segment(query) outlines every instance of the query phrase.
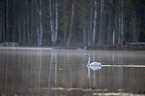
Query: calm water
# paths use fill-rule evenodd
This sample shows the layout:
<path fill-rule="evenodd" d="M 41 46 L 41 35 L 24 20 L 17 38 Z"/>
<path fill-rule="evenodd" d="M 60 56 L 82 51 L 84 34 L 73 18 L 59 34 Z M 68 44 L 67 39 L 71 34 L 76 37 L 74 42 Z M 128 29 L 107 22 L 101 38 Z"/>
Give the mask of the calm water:
<path fill-rule="evenodd" d="M 0 49 L 0 95 L 9 96 L 9 95 L 20 96 L 33 95 L 33 96 L 37 95 L 48 96 L 91 96 L 95 93 L 114 92 L 128 92 L 145 94 L 145 67 L 102 67 L 97 70 L 93 70 L 90 68 L 86 67 L 87 62 L 88 58 L 85 55 L 89 53 L 91 56 L 91 61 L 97 61 L 102 63 L 102 65 L 145 65 L 145 51 L 95 51 L 73 50 L 49 49 Z"/>

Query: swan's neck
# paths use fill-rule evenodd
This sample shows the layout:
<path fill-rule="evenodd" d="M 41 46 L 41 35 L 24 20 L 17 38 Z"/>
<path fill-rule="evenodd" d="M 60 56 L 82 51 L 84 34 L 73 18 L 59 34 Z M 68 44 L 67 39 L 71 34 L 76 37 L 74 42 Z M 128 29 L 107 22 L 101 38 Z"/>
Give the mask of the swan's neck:
<path fill-rule="evenodd" d="M 87 65 L 91 64 L 90 63 L 90 57 L 88 57 L 88 64 Z"/>

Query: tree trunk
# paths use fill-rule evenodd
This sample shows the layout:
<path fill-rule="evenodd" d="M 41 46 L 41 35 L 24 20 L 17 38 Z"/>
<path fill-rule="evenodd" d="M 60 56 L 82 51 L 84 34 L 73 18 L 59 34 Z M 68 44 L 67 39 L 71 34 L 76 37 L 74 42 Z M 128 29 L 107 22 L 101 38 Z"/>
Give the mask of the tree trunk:
<path fill-rule="evenodd" d="M 52 9 L 50 8 L 52 8 L 51 4 L 51 0 L 49 0 L 49 10 L 50 20 L 50 24 L 51 36 L 51 42 L 55 43 L 54 42 L 54 35 L 53 22 L 52 13 Z"/>
<path fill-rule="evenodd" d="M 40 20 L 41 16 L 40 18 L 41 13 L 40 15 L 41 11 L 40 13 L 40 6 L 38 6 L 37 0 L 34 0 L 35 7 L 34 10 L 35 8 L 37 13 L 37 17 L 40 17 L 38 18 L 37 18 L 36 23 L 37 21 L 36 26 L 37 30 L 36 28 L 37 35 L 36 42 L 37 40 L 37 45 L 41 45 L 40 42 L 40 26 L 41 28 Z M 39 3 L 40 5 L 40 2 Z"/>
<path fill-rule="evenodd" d="M 5 25 L 6 21 L 5 18 L 6 20 L 5 16 L 6 18 L 5 13 L 5 0 L 3 0 L 3 19 L 2 24 L 3 22 L 3 29 L 2 27 L 3 31 L 3 37 L 2 35 L 3 39 L 2 37 L 3 40 L 1 41 L 5 42 L 5 38 L 6 30 L 6 23 Z"/>
<path fill-rule="evenodd" d="M 19 43 L 21 43 L 21 24 L 19 19 L 19 37 L 18 35 L 19 39 Z"/>
<path fill-rule="evenodd" d="M 121 3 L 122 5 L 121 19 L 121 44 L 123 44 L 124 40 L 124 19 L 123 6 L 123 0 L 122 1 Z"/>
<path fill-rule="evenodd" d="M 133 30 L 133 42 L 137 42 L 137 34 L 136 29 L 136 25 L 135 26 L 134 24 Z M 136 18 L 135 16 L 133 21 L 134 23 L 135 24 L 136 24 L 135 20 L 136 20 Z"/>
<path fill-rule="evenodd" d="M 33 9 L 34 5 L 33 7 L 34 1 L 35 0 L 32 0 L 31 5 L 31 37 L 30 35 L 31 39 L 30 42 L 33 43 L 33 26 L 34 28 L 33 23 L 33 15 L 34 7 Z"/>
<path fill-rule="evenodd" d="M 40 36 L 39 38 L 40 42 L 39 40 L 39 45 L 42 45 L 42 38 L 43 34 L 42 27 L 42 7 L 41 9 L 42 5 L 42 0 L 40 0 L 40 7 L 39 14 L 39 18 L 40 22 L 39 20 L 40 24 L 39 23 L 40 30 L 39 28 L 40 32 Z"/>
<path fill-rule="evenodd" d="M 117 1 L 115 1 L 115 6 L 114 10 L 115 14 L 114 12 L 115 16 L 114 23 L 114 31 L 113 31 L 115 34 L 115 39 L 114 37 L 115 42 L 113 43 L 118 44 L 118 20 L 117 9 L 116 11 L 117 7 L 116 9 L 117 5 Z"/>
<path fill-rule="evenodd" d="M 83 37 L 84 47 L 86 47 L 86 28 L 87 27 L 83 26 Z"/>
<path fill-rule="evenodd" d="M 55 44 L 57 40 L 58 28 L 58 0 L 56 0 L 55 13 L 56 16 L 55 21 L 55 37 L 54 44 Z"/>
<path fill-rule="evenodd" d="M 40 37 L 39 28 L 37 28 L 37 44 L 40 45 Z"/>
<path fill-rule="evenodd" d="M 140 33 L 141 29 L 140 31 L 141 27 L 141 15 L 139 18 L 138 24 L 139 22 L 137 29 L 137 41 L 138 43 L 140 38 L 138 37 L 140 37 Z"/>
<path fill-rule="evenodd" d="M 96 33 L 96 24 L 97 20 L 96 22 L 97 18 L 97 9 L 95 7 L 94 20 L 93 33 L 93 38 L 92 43 L 94 44 L 95 43 Z M 97 6 L 97 0 L 95 0 L 95 6 Z"/>
<path fill-rule="evenodd" d="M 17 40 L 15 39 L 16 37 L 15 33 L 16 35 L 15 30 L 15 25 L 13 25 L 13 32 L 12 41 L 15 42 Z"/>
<path fill-rule="evenodd" d="M 112 14 L 110 9 L 109 15 L 108 18 L 109 16 L 108 25 L 107 38 L 107 44 L 110 45 L 112 44 L 112 24 L 113 26 L 112 21 Z"/>
<path fill-rule="evenodd" d="M 2 16 L 0 16 L 0 42 L 2 42 Z"/>
<path fill-rule="evenodd" d="M 119 14 L 118 19 L 118 24 L 119 22 L 118 28 L 119 26 L 118 30 L 119 28 L 118 33 L 118 44 L 120 44 L 121 40 L 121 14 Z"/>
<path fill-rule="evenodd" d="M 26 13 L 24 16 L 24 22 L 23 35 L 23 42 L 26 43 L 26 35 L 25 26 L 26 28 L 25 23 L 26 25 L 25 19 Z"/>
<path fill-rule="evenodd" d="M 104 4 L 104 0 L 101 0 L 101 5 L 100 12 L 100 16 L 99 27 L 99 31 L 98 44 L 104 44 L 105 42 L 105 34 L 103 26 L 103 18 Z"/>
<path fill-rule="evenodd" d="M 114 16 L 113 23 L 113 30 L 112 39 L 112 43 L 113 45 L 117 43 L 118 43 L 118 37 L 117 39 L 118 35 L 117 30 L 118 26 L 117 28 L 118 24 L 117 26 L 117 20 L 118 20 L 116 11 L 117 1 L 115 1 L 115 6 L 112 1 L 113 8 L 112 6 L 112 8 L 113 12 L 112 12 Z"/>
<path fill-rule="evenodd" d="M 90 23 L 89 21 L 90 24 L 89 24 L 88 37 L 88 45 L 90 46 L 92 43 L 92 38 L 91 40 L 92 36 L 92 24 L 93 12 L 93 8 L 90 7 L 90 15 L 89 19 Z M 92 1 L 92 0 L 90 0 L 90 4 L 94 3 Z"/>
<path fill-rule="evenodd" d="M 68 21 L 66 20 L 64 20 L 63 31 L 64 29 L 64 35 L 63 33 L 64 37 L 63 35 L 63 42 L 65 46 L 67 42 L 67 25 Z M 63 14 L 64 17 L 68 17 L 66 15 L 67 8 L 68 0 L 63 1 L 65 2 Z"/>
<path fill-rule="evenodd" d="M 55 5 L 55 17 L 56 15 L 55 20 L 55 28 L 54 41 L 54 45 L 56 43 L 57 39 L 58 27 L 58 0 L 56 0 Z"/>
<path fill-rule="evenodd" d="M 71 19 L 70 27 L 68 40 L 67 41 L 67 47 L 70 47 L 70 41 L 72 37 L 72 30 L 74 21 L 74 17 L 75 7 L 75 0 L 73 0 L 72 6 Z"/>
<path fill-rule="evenodd" d="M 133 12 L 132 15 L 131 23 L 131 27 L 133 34 L 133 42 L 137 42 L 137 32 L 136 28 L 137 30 L 136 25 L 136 12 Z"/>
<path fill-rule="evenodd" d="M 112 38 L 113 36 L 112 43 L 114 46 L 115 42 L 115 28 L 113 28 L 113 34 Z"/>
<path fill-rule="evenodd" d="M 118 35 L 118 44 L 123 44 L 124 38 L 123 34 L 124 36 L 123 28 L 123 10 L 122 8 L 120 15 L 119 13 L 119 15 L 118 20 L 119 18 L 119 23 L 118 21 L 119 25 L 118 28 L 119 26 L 118 30 L 119 28 Z M 123 0 L 119 0 L 119 5 L 123 8 Z"/>
<path fill-rule="evenodd" d="M 0 14 L 0 42 L 2 42 L 2 25 L 3 27 L 2 22 L 3 24 L 2 20 L 3 22 L 2 18 L 2 14 Z M 0 4 L 0 10 L 1 8 L 0 13 L 2 13 L 2 5 L 3 5 L 1 1 Z"/>
<path fill-rule="evenodd" d="M 11 36 L 9 36 L 9 40 L 12 41 L 13 41 L 13 34 L 14 22 L 13 23 L 14 15 L 14 0 L 10 0 L 12 1 L 9 1 L 9 32 Z M 1 19 L 0 22 L 2 21 Z M 1 5 L 0 4 L 0 6 L 1 6 Z M 1 38 L 1 37 L 0 36 L 0 38 Z M 0 39 L 0 41 L 1 41 L 1 40 Z"/>
<path fill-rule="evenodd" d="M 29 11 L 28 0 L 26 0 L 26 12 L 27 24 L 27 42 L 30 43 L 30 35 L 29 32 L 30 34 L 29 29 Z"/>
<path fill-rule="evenodd" d="M 6 30 L 7 36 L 6 37 L 6 41 L 9 42 L 9 4 L 8 6 L 9 2 L 10 1 L 6 0 Z"/>

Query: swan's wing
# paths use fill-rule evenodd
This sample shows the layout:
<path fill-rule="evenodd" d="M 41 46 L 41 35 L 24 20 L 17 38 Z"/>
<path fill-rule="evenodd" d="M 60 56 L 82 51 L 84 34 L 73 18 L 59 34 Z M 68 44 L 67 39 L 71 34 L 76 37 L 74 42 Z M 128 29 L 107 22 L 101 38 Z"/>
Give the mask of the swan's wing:
<path fill-rule="evenodd" d="M 89 66 L 90 69 L 94 71 L 100 70 L 101 68 L 101 66 Z"/>
<path fill-rule="evenodd" d="M 88 65 L 93 66 L 101 65 L 101 63 L 99 62 L 93 62 Z"/>

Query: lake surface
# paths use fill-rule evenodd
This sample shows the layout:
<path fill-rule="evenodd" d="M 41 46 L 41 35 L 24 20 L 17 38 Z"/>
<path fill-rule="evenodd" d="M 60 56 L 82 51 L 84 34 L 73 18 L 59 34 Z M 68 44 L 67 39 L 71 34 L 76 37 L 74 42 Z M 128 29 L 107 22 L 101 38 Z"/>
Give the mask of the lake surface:
<path fill-rule="evenodd" d="M 141 94 L 145 94 L 145 51 L 102 51 L 98 50 L 94 51 L 80 50 L 66 50 L 60 49 L 42 48 L 0 48 L 0 95 L 7 96 L 46 96 L 93 96 L 101 94 L 99 93 L 118 92 L 121 94 L 125 92 L 130 94 L 133 93 Z M 88 59 L 85 54 L 91 54 L 91 61 L 97 61 L 102 63 L 102 67 L 94 69 L 92 69 L 86 66 Z M 131 65 L 127 67 L 121 66 L 111 66 L 114 65 Z M 134 65 L 140 66 L 135 68 Z"/>

